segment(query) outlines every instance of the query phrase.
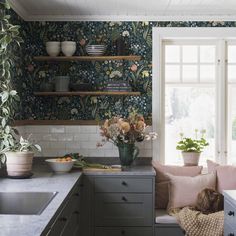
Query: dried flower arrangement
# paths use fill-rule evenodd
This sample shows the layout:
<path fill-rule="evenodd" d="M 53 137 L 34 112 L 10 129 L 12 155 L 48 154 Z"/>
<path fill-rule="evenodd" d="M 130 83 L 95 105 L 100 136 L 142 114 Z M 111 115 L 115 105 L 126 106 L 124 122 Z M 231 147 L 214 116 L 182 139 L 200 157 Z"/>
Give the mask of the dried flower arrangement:
<path fill-rule="evenodd" d="M 101 136 L 103 137 L 102 141 L 97 144 L 98 148 L 99 147 L 103 146 L 106 142 L 112 142 L 113 144 L 117 146 L 122 143 L 133 144 L 136 142 L 141 142 L 145 140 L 153 140 L 157 138 L 157 133 L 153 132 L 151 132 L 147 133 L 146 130 L 148 126 L 146 124 L 143 116 L 139 114 L 138 114 L 136 110 L 132 110 L 129 114 L 128 118 L 123 118 L 119 116 L 115 116 L 109 119 L 107 119 L 101 127 Z"/>

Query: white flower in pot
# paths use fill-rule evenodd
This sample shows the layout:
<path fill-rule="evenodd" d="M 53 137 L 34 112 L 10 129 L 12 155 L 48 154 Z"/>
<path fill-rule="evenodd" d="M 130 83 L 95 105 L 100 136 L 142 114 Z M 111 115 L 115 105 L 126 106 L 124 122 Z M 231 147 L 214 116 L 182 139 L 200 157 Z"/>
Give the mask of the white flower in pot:
<path fill-rule="evenodd" d="M 8 176 L 16 177 L 17 176 L 27 176 L 31 174 L 32 169 L 32 165 L 34 153 L 36 151 L 41 151 L 41 147 L 37 144 L 34 144 L 30 142 L 22 137 L 20 137 L 19 141 L 15 140 L 14 141 L 14 142 L 8 145 L 8 146 L 1 152 L 5 154 L 6 158 L 6 164 L 7 172 Z"/>
<path fill-rule="evenodd" d="M 205 147 L 209 145 L 209 144 L 204 137 L 204 134 L 207 132 L 204 130 L 201 131 L 201 138 L 198 138 L 198 131 L 196 128 L 195 133 L 196 137 L 195 139 L 188 137 L 184 137 L 184 135 L 182 132 L 180 135 L 181 139 L 177 144 L 177 145 L 176 149 L 182 151 L 182 154 L 185 166 L 196 166 L 198 165 L 201 152 L 203 151 Z"/>

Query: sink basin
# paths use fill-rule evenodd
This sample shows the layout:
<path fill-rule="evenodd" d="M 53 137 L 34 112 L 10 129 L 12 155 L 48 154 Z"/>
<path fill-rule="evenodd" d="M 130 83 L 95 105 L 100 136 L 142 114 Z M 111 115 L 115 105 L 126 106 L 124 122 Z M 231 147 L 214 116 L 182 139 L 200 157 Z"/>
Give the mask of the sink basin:
<path fill-rule="evenodd" d="M 55 196 L 58 192 L 0 192 L 0 214 L 21 215 L 40 215 L 47 206 Z"/>

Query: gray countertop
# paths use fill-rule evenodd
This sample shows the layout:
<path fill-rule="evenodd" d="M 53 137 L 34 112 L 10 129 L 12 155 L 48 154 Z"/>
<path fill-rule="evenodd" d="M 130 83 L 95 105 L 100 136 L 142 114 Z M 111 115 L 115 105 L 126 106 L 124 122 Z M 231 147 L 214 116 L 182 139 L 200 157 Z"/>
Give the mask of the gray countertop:
<path fill-rule="evenodd" d="M 63 174 L 54 174 L 46 165 L 41 163 L 36 165 L 33 170 L 34 174 L 32 178 L 28 179 L 20 180 L 16 180 L 5 178 L 4 177 L 0 178 L 0 192 L 27 192 L 25 191 L 33 192 L 40 192 L 44 191 L 47 192 L 51 192 L 56 191 L 58 193 L 42 213 L 41 215 L 0 215 L 0 236 L 11 236 L 15 235 L 20 236 L 39 236 L 43 231 L 55 214 L 78 180 L 82 174 L 79 170 L 75 170 L 69 173 Z M 141 176 L 150 175 L 155 175 L 154 169 L 150 166 L 136 166 L 125 171 L 117 172 L 107 172 L 103 171 L 95 172 L 87 172 L 83 174 L 88 175 L 110 175 L 114 176 L 125 175 L 143 175 Z"/>
<path fill-rule="evenodd" d="M 15 192 L 30 191 L 28 192 L 36 191 L 34 192 L 41 191 L 50 192 L 57 191 L 58 193 L 44 210 L 41 215 L 0 215 L 0 236 L 11 236 L 15 235 L 20 236 L 39 236 L 43 231 L 63 202 L 77 181 L 81 175 L 81 172 L 77 171 L 65 174 L 54 174 L 47 170 L 43 171 L 41 169 L 34 171 L 33 177 L 29 179 L 20 180 L 16 180 L 4 178 L 0 178 L 0 192 Z"/>

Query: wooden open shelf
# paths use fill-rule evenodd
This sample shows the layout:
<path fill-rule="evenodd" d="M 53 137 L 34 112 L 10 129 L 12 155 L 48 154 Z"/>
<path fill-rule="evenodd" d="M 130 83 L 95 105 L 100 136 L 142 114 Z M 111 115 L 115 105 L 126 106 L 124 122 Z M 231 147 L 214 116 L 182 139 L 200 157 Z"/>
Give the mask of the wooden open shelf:
<path fill-rule="evenodd" d="M 34 95 L 37 96 L 102 96 L 106 95 L 111 96 L 139 96 L 142 94 L 139 92 L 122 92 L 116 91 L 118 92 L 104 91 L 80 91 L 76 92 L 34 92 Z"/>
<path fill-rule="evenodd" d="M 69 57 L 61 56 L 54 57 L 48 56 L 36 56 L 35 55 L 34 60 L 39 61 L 53 61 L 51 62 L 59 61 L 57 62 L 64 61 L 97 61 L 114 60 L 124 60 L 137 61 L 141 59 L 141 56 L 131 55 L 127 56 L 73 56 Z"/>
<path fill-rule="evenodd" d="M 35 125 L 39 126 L 42 125 L 102 125 L 104 122 L 104 120 L 15 120 L 13 124 L 14 126 L 18 126 Z M 146 123 L 149 125 L 153 124 L 152 123 L 152 121 L 150 120 L 146 120 Z"/>

